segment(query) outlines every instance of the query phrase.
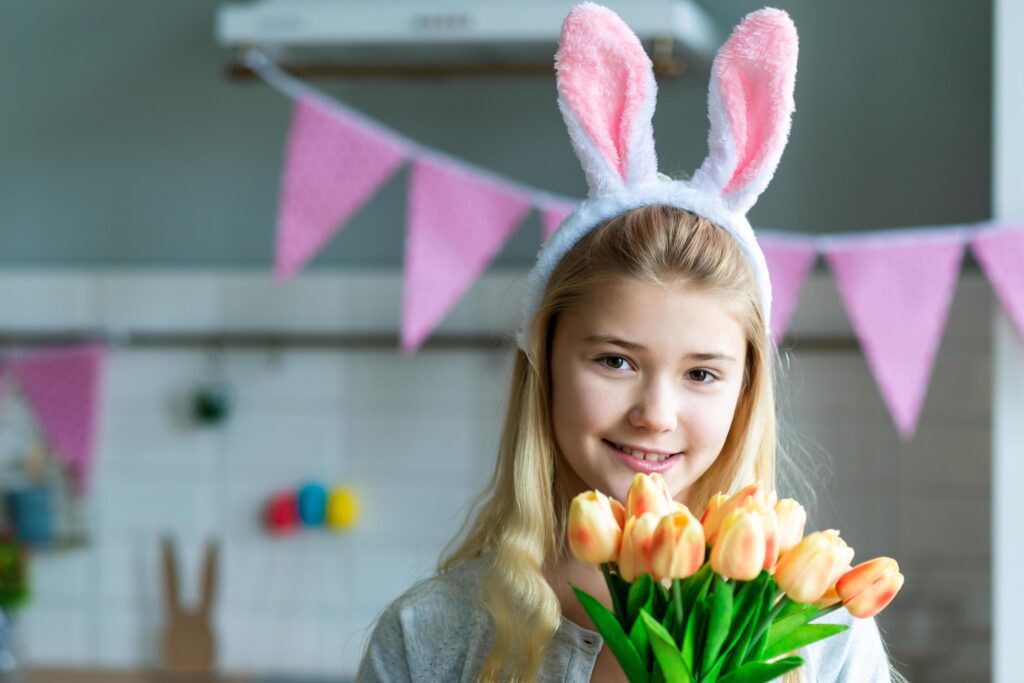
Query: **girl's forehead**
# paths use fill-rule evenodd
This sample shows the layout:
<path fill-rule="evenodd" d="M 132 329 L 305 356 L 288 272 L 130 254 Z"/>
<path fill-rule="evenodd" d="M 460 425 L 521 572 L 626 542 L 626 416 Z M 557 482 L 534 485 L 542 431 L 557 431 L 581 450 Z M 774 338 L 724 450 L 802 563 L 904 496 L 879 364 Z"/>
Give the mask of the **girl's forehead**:
<path fill-rule="evenodd" d="M 635 349 L 705 351 L 710 349 L 694 349 L 689 347 L 718 347 L 725 354 L 725 348 L 736 354 L 745 346 L 746 335 L 727 296 L 682 282 L 668 283 L 641 281 L 620 281 L 595 288 L 587 298 L 564 313 L 562 325 L 571 342 L 577 344 L 599 344 L 611 338 L 632 344 Z"/>

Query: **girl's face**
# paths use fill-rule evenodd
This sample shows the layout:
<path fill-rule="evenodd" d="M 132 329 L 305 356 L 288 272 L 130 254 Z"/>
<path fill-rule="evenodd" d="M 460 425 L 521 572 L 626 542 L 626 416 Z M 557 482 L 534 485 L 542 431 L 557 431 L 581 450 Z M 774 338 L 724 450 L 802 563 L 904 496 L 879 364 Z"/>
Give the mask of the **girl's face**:
<path fill-rule="evenodd" d="M 583 304 L 561 314 L 557 320 L 551 355 L 554 430 L 557 445 L 579 480 L 569 483 L 572 494 L 595 488 L 623 502 L 636 471 L 623 462 L 612 443 L 647 452 L 681 453 L 662 474 L 674 498 L 686 504 L 689 487 L 710 467 L 724 445 L 740 395 L 747 345 L 741 326 L 717 296 L 678 282 L 670 285 L 623 280 L 598 290 Z"/>

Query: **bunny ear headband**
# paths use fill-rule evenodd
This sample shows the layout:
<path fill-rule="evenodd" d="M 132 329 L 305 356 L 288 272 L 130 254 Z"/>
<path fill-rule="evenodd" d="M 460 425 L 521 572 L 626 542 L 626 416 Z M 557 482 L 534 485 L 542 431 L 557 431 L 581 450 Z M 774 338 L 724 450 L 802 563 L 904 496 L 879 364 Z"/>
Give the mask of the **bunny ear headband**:
<path fill-rule="evenodd" d="M 736 238 L 751 263 L 760 290 L 762 310 L 767 330 L 770 321 L 771 289 L 766 262 L 746 215 L 773 176 L 789 134 L 798 47 L 796 28 L 785 11 L 767 8 L 748 14 L 717 53 L 712 66 L 708 105 L 710 124 L 708 156 L 690 180 L 674 180 L 658 173 L 652 126 L 657 88 L 651 63 L 636 35 L 616 14 L 607 8 L 587 1 L 575 7 L 564 22 L 556 58 L 558 101 L 575 150 L 585 172 L 590 192 L 543 246 L 528 278 L 522 325 L 516 336 L 518 346 L 526 352 L 525 330 L 535 314 L 548 279 L 559 261 L 581 237 L 610 218 L 637 207 L 659 204 L 686 209 L 715 223 Z"/>

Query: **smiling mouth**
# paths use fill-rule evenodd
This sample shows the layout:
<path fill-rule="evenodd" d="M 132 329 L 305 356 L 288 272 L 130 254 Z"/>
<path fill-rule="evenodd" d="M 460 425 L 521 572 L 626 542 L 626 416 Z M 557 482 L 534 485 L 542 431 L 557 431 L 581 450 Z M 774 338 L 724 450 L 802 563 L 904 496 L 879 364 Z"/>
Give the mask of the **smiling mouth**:
<path fill-rule="evenodd" d="M 609 440 L 605 439 L 603 441 L 607 444 L 632 457 L 650 462 L 661 462 L 669 458 L 677 456 L 683 453 L 682 451 L 666 455 L 641 454 Z"/>

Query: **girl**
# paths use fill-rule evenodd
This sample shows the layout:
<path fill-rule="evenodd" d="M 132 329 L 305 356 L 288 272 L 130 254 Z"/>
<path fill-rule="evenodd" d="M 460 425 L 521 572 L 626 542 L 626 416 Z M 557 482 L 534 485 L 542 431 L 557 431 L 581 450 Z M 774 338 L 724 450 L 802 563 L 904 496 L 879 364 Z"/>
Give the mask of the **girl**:
<path fill-rule="evenodd" d="M 765 9 L 747 16 L 715 58 L 710 91 L 710 155 L 690 182 L 657 174 L 651 123 L 656 88 L 651 65 L 634 33 L 609 9 L 585 2 L 566 18 L 557 58 L 559 103 L 590 186 L 590 195 L 547 241 L 530 276 L 497 463 L 487 489 L 474 500 L 472 515 L 440 559 L 434 576 L 414 585 L 385 609 L 371 634 L 356 681 L 626 681 L 625 676 L 571 590 L 569 583 L 612 605 L 600 568 L 574 560 L 566 543 L 567 511 L 574 495 L 595 488 L 623 501 L 636 471 L 661 472 L 674 498 L 699 514 L 714 492 L 733 492 L 756 479 L 775 482 L 774 350 L 769 341 L 770 288 L 764 259 L 745 216 L 775 170 L 789 131 L 796 58 L 796 31 L 785 12 Z M 786 676 L 789 681 L 888 681 L 889 663 L 874 619 L 855 620 L 842 608 L 823 620 L 849 624 L 849 630 L 799 651 L 808 663 Z"/>

